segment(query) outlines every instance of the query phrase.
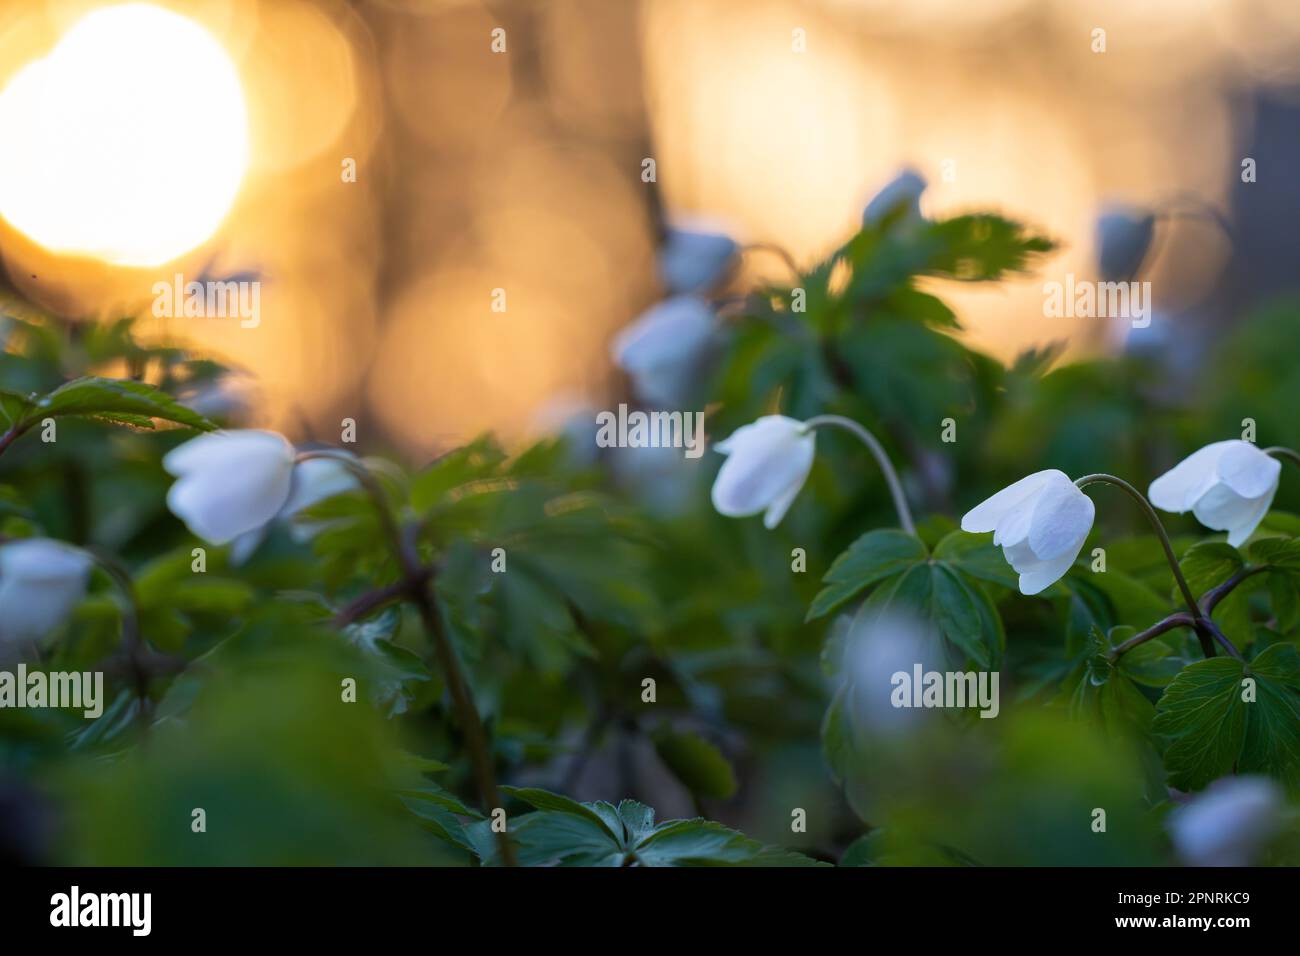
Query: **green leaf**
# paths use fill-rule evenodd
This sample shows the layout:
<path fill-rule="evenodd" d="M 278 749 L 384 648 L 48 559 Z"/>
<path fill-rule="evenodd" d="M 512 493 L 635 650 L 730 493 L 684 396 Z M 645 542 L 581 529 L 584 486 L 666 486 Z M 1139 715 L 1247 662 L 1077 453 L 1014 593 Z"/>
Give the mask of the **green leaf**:
<path fill-rule="evenodd" d="M 1291 787 L 1300 786 L 1300 656 L 1291 644 L 1273 644 L 1247 665 L 1233 658 L 1218 657 L 1200 661 L 1185 668 L 1167 688 L 1158 705 L 1153 730 L 1164 744 L 1164 761 L 1171 785 L 1184 790 L 1200 789 L 1213 780 L 1228 773 L 1263 772 L 1282 779 Z M 1243 681 L 1247 676 L 1255 680 L 1255 700 L 1247 701 Z"/>
<path fill-rule="evenodd" d="M 936 558 L 974 578 L 1003 586 L 1013 590 L 1018 590 L 1019 577 L 989 536 L 972 534 L 958 530 L 949 534 L 939 542 L 934 551 Z"/>
<path fill-rule="evenodd" d="M 83 416 L 151 427 L 151 419 L 160 419 L 204 431 L 215 429 L 216 425 L 203 416 L 183 406 L 170 396 L 151 385 L 133 380 L 112 379 L 92 376 L 80 378 L 66 383 L 32 404 L 27 414 L 27 419 L 50 416 Z"/>
<path fill-rule="evenodd" d="M 789 866 L 823 865 L 803 855 L 759 843 L 721 825 L 699 819 L 668 821 L 656 826 L 652 808 L 627 799 L 616 807 L 604 802 L 585 804 L 541 789 L 502 787 L 505 792 L 539 809 L 511 820 L 509 831 L 516 845 L 521 865 L 603 866 L 683 866 L 706 865 Z M 500 863 L 487 819 L 466 827 L 466 836 L 486 864 Z"/>
<path fill-rule="evenodd" d="M 697 819 L 666 822 L 633 848 L 639 862 L 648 866 L 756 866 L 801 867 L 827 865 L 795 852 L 764 845 L 718 823 Z"/>
<path fill-rule="evenodd" d="M 1208 541 L 1196 544 L 1185 553 L 1180 560 L 1180 567 L 1194 596 L 1199 598 L 1207 591 L 1225 581 L 1244 566 L 1244 559 L 1238 550 L 1225 542 L 1217 541 Z M 1180 592 L 1173 591 L 1173 598 L 1177 603 L 1182 600 Z"/>
<path fill-rule="evenodd" d="M 1256 540 L 1249 544 L 1248 552 L 1255 563 L 1267 565 L 1276 568 L 1300 572 L 1300 539 L 1291 537 L 1270 537 Z"/>
<path fill-rule="evenodd" d="M 716 746 L 694 733 L 678 731 L 664 725 L 654 732 L 652 739 L 658 755 L 681 782 L 697 797 L 728 800 L 736 792 L 737 782 L 731 765 Z"/>
<path fill-rule="evenodd" d="M 429 783 L 419 788 L 399 790 L 398 794 L 409 804 L 413 801 L 417 803 L 430 803 L 443 809 L 459 815 L 480 819 L 484 818 L 482 813 L 470 807 L 449 791 L 433 783 Z"/>
<path fill-rule="evenodd" d="M 1155 708 L 1117 663 L 1108 657 L 1110 645 L 1131 636 L 1129 628 L 1116 628 L 1111 633 L 1109 643 L 1094 626 L 1089 636 L 1085 653 L 1062 683 L 1061 697 L 1073 717 L 1092 720 L 1112 734 L 1122 735 L 1134 732 L 1144 736 L 1150 731 Z M 1120 661 L 1148 645 L 1143 644 L 1121 657 Z"/>
<path fill-rule="evenodd" d="M 985 281 L 1000 278 L 1006 273 L 1023 271 L 1031 267 L 1039 256 L 1052 250 L 1054 244 L 1045 237 L 1030 234 L 1023 225 L 996 215 L 972 214 L 932 223 L 925 238 L 935 248 L 926 271 L 965 281 Z"/>
<path fill-rule="evenodd" d="M 879 529 L 865 533 L 835 559 L 823 580 L 825 586 L 814 599 L 805 620 L 812 620 L 826 615 L 854 598 L 867 588 L 925 559 L 927 551 L 919 538 L 897 529 Z"/>
<path fill-rule="evenodd" d="M 879 587 L 863 606 L 859 614 L 875 614 L 897 605 L 910 610 L 933 624 L 947 643 L 959 651 L 959 658 L 969 660 L 980 670 L 992 669 L 1001 656 L 1005 640 L 1001 620 L 994 605 L 978 582 L 965 577 L 961 572 L 939 563 L 917 564 Z"/>
<path fill-rule="evenodd" d="M 555 812 L 577 816 L 597 826 L 613 841 L 619 839 L 604 820 L 589 806 L 562 795 L 538 788 L 521 788 L 502 786 L 502 791 L 540 810 Z"/>

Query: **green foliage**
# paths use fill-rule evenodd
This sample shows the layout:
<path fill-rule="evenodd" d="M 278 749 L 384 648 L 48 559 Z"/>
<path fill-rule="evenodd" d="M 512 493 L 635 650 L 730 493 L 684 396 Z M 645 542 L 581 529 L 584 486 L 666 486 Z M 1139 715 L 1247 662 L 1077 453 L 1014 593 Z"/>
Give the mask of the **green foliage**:
<path fill-rule="evenodd" d="M 658 471 L 562 438 L 509 448 L 487 434 L 410 468 L 384 447 L 362 450 L 377 486 L 338 493 L 264 529 L 256 550 L 205 547 L 206 570 L 193 569 L 196 541 L 167 509 L 162 456 L 196 431 L 242 422 L 189 410 L 186 400 L 226 375 L 223 365 L 176 344 L 142 345 L 128 320 L 97 325 L 14 315 L 0 370 L 0 536 L 51 536 L 113 556 L 129 586 L 98 569 L 71 619 L 40 644 L 43 668 L 105 672 L 104 716 L 0 708 L 0 772 L 30 780 L 67 815 L 38 862 L 237 864 L 503 864 L 498 808 L 483 796 L 473 729 L 480 722 L 487 765 L 502 785 L 509 845 L 524 865 L 1060 865 L 1147 865 L 1174 861 L 1162 829 L 1171 789 L 1196 792 L 1226 774 L 1263 773 L 1300 789 L 1300 518 L 1276 508 L 1241 549 L 1174 517 L 1175 551 L 1198 599 L 1233 580 L 1211 619 L 1245 659 L 1205 657 L 1201 634 L 1180 625 L 1131 644 L 1184 606 L 1161 547 L 1138 513 L 1105 493 L 1081 561 L 1060 581 L 1031 599 L 991 539 L 954 530 L 965 508 L 1039 468 L 1117 472 L 1140 486 L 1201 444 L 1236 434 L 1243 414 L 1256 417 L 1269 443 L 1298 444 L 1291 306 L 1245 321 L 1225 342 L 1218 374 L 1181 396 L 1149 358 L 1075 359 L 1046 347 L 1004 364 L 964 344 L 944 283 L 999 281 L 1034 268 L 1053 244 L 1017 222 L 979 213 L 920 223 L 899 215 L 853 234 L 801 274 L 746 297 L 721 330 L 717 365 L 697 383 L 715 440 L 764 413 L 849 415 L 879 435 L 920 518 L 917 536 L 902 531 L 874 462 L 845 434 L 818 433 L 816 466 L 780 527 L 719 517 L 708 501 L 720 455 Z M 939 638 L 935 666 L 1000 674 L 1001 711 L 991 720 L 969 709 L 875 713 L 852 639 L 896 611 Z M 60 420 L 57 443 L 24 436 L 49 416 Z M 209 838 L 188 839 L 193 809 L 205 809 Z M 1300 508 L 1293 474 L 1277 500 Z M 959 423 L 955 445 L 938 437 L 947 417 Z M 1108 830 L 1089 828 L 1094 808 L 1107 808 Z M 1103 572 L 1087 558 L 1095 546 L 1107 555 Z"/>
<path fill-rule="evenodd" d="M 1276 776 L 1293 788 L 1300 787 L 1300 656 L 1292 644 L 1275 644 L 1249 663 L 1222 657 L 1195 662 L 1183 669 L 1162 694 L 1153 728 L 1164 744 L 1165 765 L 1172 785 L 1187 790 L 1201 788 L 1218 777 L 1231 772 L 1259 772 Z"/>
<path fill-rule="evenodd" d="M 817 866 L 818 862 L 800 854 L 758 843 L 727 827 L 701 819 L 672 820 L 656 824 L 654 810 L 636 801 L 581 803 L 547 791 L 530 788 L 510 788 L 509 794 L 537 809 L 510 820 L 509 833 L 518 846 L 521 862 L 527 865 L 606 866 Z M 491 823 L 486 821 L 474 825 L 479 853 L 488 865 L 499 862 L 495 843 L 490 838 Z"/>

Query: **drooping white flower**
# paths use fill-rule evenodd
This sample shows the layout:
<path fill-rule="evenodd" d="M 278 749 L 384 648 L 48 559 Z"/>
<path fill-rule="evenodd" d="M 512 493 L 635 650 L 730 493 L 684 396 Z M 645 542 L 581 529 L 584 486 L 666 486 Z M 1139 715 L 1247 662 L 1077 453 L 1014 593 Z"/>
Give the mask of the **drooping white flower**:
<path fill-rule="evenodd" d="M 868 203 L 864 210 L 862 220 L 864 226 L 876 227 L 891 213 L 903 208 L 903 220 L 917 221 L 921 219 L 919 199 L 927 187 L 927 181 L 913 169 L 904 169 L 897 177 L 885 185 Z"/>
<path fill-rule="evenodd" d="M 646 402 L 664 407 L 675 405 L 688 396 L 710 353 L 715 333 L 715 316 L 708 304 L 696 296 L 676 296 L 651 307 L 617 335 L 611 347 L 611 354 L 615 362 L 630 375 L 636 395 Z"/>
<path fill-rule="evenodd" d="M 1203 447 L 1151 483 L 1147 496 L 1158 509 L 1174 513 L 1192 512 L 1200 523 L 1214 530 L 1228 531 L 1228 544 L 1238 546 L 1247 540 L 1267 513 L 1278 487 L 1281 468 L 1280 462 L 1260 450 L 1252 443 L 1241 440 L 1225 440 Z"/>
<path fill-rule="evenodd" d="M 1174 846 L 1183 862 L 1193 866 L 1247 866 L 1255 862 L 1260 851 L 1283 826 L 1282 813 L 1284 802 L 1280 789 L 1272 780 L 1261 776 L 1239 776 L 1220 779 L 1169 816 L 1168 825 Z"/>
<path fill-rule="evenodd" d="M 712 489 L 712 502 L 719 513 L 732 517 L 742 517 L 764 512 L 764 526 L 770 530 L 779 523 L 795 499 L 810 471 L 815 454 L 815 435 L 801 422 L 785 416 L 763 416 L 751 424 L 742 427 L 714 448 L 727 457 L 717 476 Z"/>
<path fill-rule="evenodd" d="M 290 520 L 306 509 L 333 496 L 358 488 L 359 482 L 347 464 L 340 460 L 328 458 L 309 458 L 294 465 L 290 494 L 279 514 L 280 519 Z M 300 542 L 306 541 L 319 532 L 322 522 L 300 522 L 293 523 L 291 530 L 293 537 Z"/>
<path fill-rule="evenodd" d="M 964 531 L 979 533 L 994 531 L 994 544 L 1002 547 L 1005 559 L 1019 575 L 1019 589 L 1025 595 L 1036 594 L 1061 578 L 1073 564 L 1091 528 L 1095 512 L 1094 504 L 1062 471 L 1051 469 L 1032 474 L 999 491 L 963 516 L 961 526 Z"/>
<path fill-rule="evenodd" d="M 264 525 L 279 513 L 289 498 L 295 454 L 293 446 L 279 434 L 257 430 L 235 430 L 206 433 L 174 449 L 163 458 L 163 467 L 178 478 L 169 491 L 167 501 L 169 508 L 182 519 L 193 533 L 211 544 L 221 545 Z"/>
<path fill-rule="evenodd" d="M 658 264 L 661 281 L 670 293 L 702 293 L 713 287 L 725 276 L 738 250 L 738 243 L 725 233 L 685 227 L 670 227 L 659 253 Z"/>
<path fill-rule="evenodd" d="M 60 542 L 44 538 L 31 538 L 0 544 L 0 642 L 36 640 L 59 626 L 84 594 L 93 560 L 85 552 Z"/>
<path fill-rule="evenodd" d="M 1105 208 L 1098 217 L 1096 229 L 1098 272 L 1105 281 L 1128 281 L 1138 274 L 1150 248 L 1154 233 L 1155 215 L 1145 210 L 1119 206 Z"/>

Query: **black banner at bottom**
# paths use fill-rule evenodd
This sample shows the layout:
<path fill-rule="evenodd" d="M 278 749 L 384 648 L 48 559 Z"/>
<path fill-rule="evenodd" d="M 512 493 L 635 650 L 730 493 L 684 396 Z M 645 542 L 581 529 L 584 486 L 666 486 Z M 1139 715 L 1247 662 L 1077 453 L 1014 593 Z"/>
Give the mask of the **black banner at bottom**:
<path fill-rule="evenodd" d="M 441 938 L 460 933 L 482 934 L 492 942 L 554 936 L 556 941 L 605 938 L 604 933 L 736 939 L 770 933 L 777 924 L 797 929 L 812 918 L 819 934 L 840 925 L 861 934 L 923 930 L 927 942 L 988 937 L 1031 939 L 1048 932 L 1067 938 L 1152 933 L 1197 934 L 1216 939 L 1258 930 L 1279 932 L 1293 920 L 1293 870 L 949 869 L 736 870 L 707 868 L 650 871 L 453 869 L 51 869 L 12 870 L 0 900 L 6 938 L 77 934 L 82 942 L 115 939 L 203 940 L 208 943 L 286 939 L 335 945 L 370 940 L 396 931 L 417 932 L 426 924 Z"/>

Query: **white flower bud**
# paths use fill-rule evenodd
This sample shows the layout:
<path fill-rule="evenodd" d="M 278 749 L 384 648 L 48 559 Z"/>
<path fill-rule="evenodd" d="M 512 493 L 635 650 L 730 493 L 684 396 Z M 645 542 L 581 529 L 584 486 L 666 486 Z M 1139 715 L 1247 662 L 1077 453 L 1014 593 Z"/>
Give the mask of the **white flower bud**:
<path fill-rule="evenodd" d="M 1228 543 L 1236 547 L 1247 540 L 1267 513 L 1279 485 L 1281 464 L 1248 441 L 1227 440 L 1206 445 L 1150 484 L 1148 496 L 1153 504 L 1162 510 L 1180 514 L 1191 510 L 1200 523 L 1211 529 L 1228 532 Z"/>
<path fill-rule="evenodd" d="M 994 531 L 994 544 L 1002 547 L 1005 558 L 1018 574 L 1020 591 L 1027 595 L 1037 594 L 1064 576 L 1074 563 L 1092 526 L 1095 513 L 1093 502 L 1060 470 L 1044 470 L 1022 479 L 996 493 L 963 516 L 961 526 L 964 531 L 979 533 Z"/>

